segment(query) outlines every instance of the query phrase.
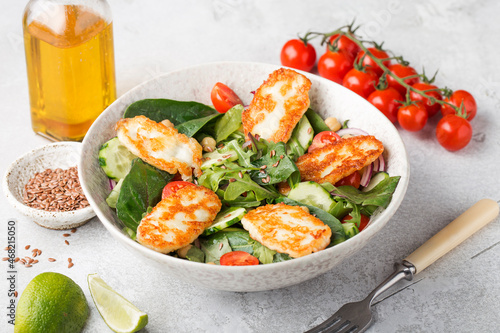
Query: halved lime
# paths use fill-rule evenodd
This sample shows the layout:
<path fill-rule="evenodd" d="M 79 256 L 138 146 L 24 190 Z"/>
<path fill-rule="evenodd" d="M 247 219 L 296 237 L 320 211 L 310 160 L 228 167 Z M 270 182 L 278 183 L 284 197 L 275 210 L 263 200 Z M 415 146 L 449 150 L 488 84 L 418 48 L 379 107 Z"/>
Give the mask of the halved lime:
<path fill-rule="evenodd" d="M 111 288 L 100 278 L 98 274 L 89 274 L 88 279 L 89 289 L 94 302 L 99 312 L 106 323 L 114 332 L 125 333 L 130 333 L 138 331 L 147 325 L 148 321 L 148 315 L 140 310 L 126 299 Z"/>

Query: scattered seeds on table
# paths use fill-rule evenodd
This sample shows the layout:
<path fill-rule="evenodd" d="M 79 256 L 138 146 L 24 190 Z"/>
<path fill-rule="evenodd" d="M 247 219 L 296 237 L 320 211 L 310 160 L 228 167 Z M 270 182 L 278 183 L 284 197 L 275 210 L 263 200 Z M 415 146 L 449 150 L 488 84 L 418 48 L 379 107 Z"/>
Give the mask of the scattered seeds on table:
<path fill-rule="evenodd" d="M 71 229 L 71 233 L 75 233 L 77 230 L 78 229 L 75 228 Z"/>
<path fill-rule="evenodd" d="M 69 240 L 65 240 L 65 244 L 68 245 L 70 245 L 68 241 Z"/>
<path fill-rule="evenodd" d="M 48 261 L 50 262 L 54 262 L 57 260 L 53 258 L 48 258 Z"/>
<path fill-rule="evenodd" d="M 69 237 L 72 235 L 68 233 L 66 233 L 62 235 L 64 236 L 62 237 Z"/>
<path fill-rule="evenodd" d="M 71 261 L 68 265 L 68 268 L 70 268 L 74 266 L 74 265 Z"/>
<path fill-rule="evenodd" d="M 30 245 L 26 245 L 25 248 L 25 250 L 28 250 L 30 247 Z"/>

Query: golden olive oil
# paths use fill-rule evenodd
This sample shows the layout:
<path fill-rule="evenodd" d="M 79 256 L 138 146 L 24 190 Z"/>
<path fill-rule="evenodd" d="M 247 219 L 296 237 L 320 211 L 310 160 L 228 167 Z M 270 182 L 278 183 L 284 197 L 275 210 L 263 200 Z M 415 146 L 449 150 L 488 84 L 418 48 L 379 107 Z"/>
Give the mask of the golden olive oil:
<path fill-rule="evenodd" d="M 60 21 L 57 31 L 35 19 L 28 24 L 26 14 L 23 22 L 32 125 L 35 132 L 55 140 L 81 141 L 92 123 L 106 107 L 116 99 L 114 57 L 112 23 L 108 23 L 82 6 L 64 5 L 60 12 L 65 17 L 59 17 Z"/>

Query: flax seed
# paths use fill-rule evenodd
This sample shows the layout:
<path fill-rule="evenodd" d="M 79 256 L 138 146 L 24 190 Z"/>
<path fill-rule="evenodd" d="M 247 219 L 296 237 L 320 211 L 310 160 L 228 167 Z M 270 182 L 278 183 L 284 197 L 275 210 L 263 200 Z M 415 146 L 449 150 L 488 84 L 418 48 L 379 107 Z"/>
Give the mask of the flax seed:
<path fill-rule="evenodd" d="M 308 135 L 309 134 L 312 132 L 312 128 L 310 126 L 307 131 Z"/>
<path fill-rule="evenodd" d="M 18 297 L 18 292 L 16 291 L 14 291 L 14 297 L 18 298 L 16 297 Z"/>
<path fill-rule="evenodd" d="M 31 263 L 34 264 L 35 264 L 39 262 L 38 260 L 35 260 Z"/>
<path fill-rule="evenodd" d="M 72 262 L 72 258 L 69 258 L 67 259 L 70 264 Z"/>
<path fill-rule="evenodd" d="M 224 165 L 223 165 L 221 166 L 219 166 L 221 167 L 219 168 L 226 169 L 228 168 Z"/>
<path fill-rule="evenodd" d="M 284 157 L 284 155 L 280 155 L 280 159 L 283 159 Z"/>
<path fill-rule="evenodd" d="M 236 179 L 234 178 L 230 178 L 229 180 L 231 183 L 236 181 Z"/>
<path fill-rule="evenodd" d="M 243 178 L 243 173 L 240 171 L 238 174 L 239 178 Z"/>
<path fill-rule="evenodd" d="M 33 257 L 37 257 L 38 253 L 37 255 L 37 252 L 33 252 L 32 255 Z"/>
<path fill-rule="evenodd" d="M 24 259 L 20 259 L 20 261 L 24 266 L 26 264 L 26 260 Z"/>
<path fill-rule="evenodd" d="M 270 157 L 274 157 L 276 153 L 275 150 L 271 150 L 270 155 Z"/>
<path fill-rule="evenodd" d="M 68 233 L 66 233 L 62 235 L 64 236 L 62 237 L 69 237 L 72 235 Z"/>
<path fill-rule="evenodd" d="M 8 251 L 10 248 L 10 246 L 8 246 L 3 249 L 6 251 Z"/>
<path fill-rule="evenodd" d="M 74 265 L 71 261 L 68 265 L 68 268 L 70 268 L 74 266 Z"/>
<path fill-rule="evenodd" d="M 3 257 L 2 260 L 5 261 L 9 260 L 9 257 Z"/>
<path fill-rule="evenodd" d="M 224 244 L 222 243 L 220 243 L 219 246 L 219 252 L 221 250 Z"/>
<path fill-rule="evenodd" d="M 271 166 L 276 167 L 279 165 L 280 160 L 279 160 Z"/>
<path fill-rule="evenodd" d="M 25 248 L 25 250 L 28 250 L 30 247 L 30 245 L 26 245 Z"/>
<path fill-rule="evenodd" d="M 266 183 L 269 183 L 270 181 L 270 176 L 269 174 L 266 178 Z"/>
<path fill-rule="evenodd" d="M 20 258 L 18 257 L 16 257 L 14 261 L 15 263 L 16 261 L 16 263 L 20 261 Z"/>
<path fill-rule="evenodd" d="M 68 245 L 70 245 L 68 241 L 66 240 L 65 239 L 65 244 Z"/>
<path fill-rule="evenodd" d="M 75 233 L 77 230 L 78 229 L 75 228 L 71 229 L 71 233 Z"/>
<path fill-rule="evenodd" d="M 40 256 L 42 253 L 42 251 L 40 250 L 37 251 L 38 256 Z"/>
<path fill-rule="evenodd" d="M 48 261 L 50 262 L 54 262 L 57 260 L 53 258 L 48 258 Z"/>
<path fill-rule="evenodd" d="M 267 165 L 264 165 L 260 167 L 261 170 L 265 170 L 267 167 Z"/>
<path fill-rule="evenodd" d="M 30 264 L 26 264 L 25 267 L 28 268 L 33 266 Z"/>

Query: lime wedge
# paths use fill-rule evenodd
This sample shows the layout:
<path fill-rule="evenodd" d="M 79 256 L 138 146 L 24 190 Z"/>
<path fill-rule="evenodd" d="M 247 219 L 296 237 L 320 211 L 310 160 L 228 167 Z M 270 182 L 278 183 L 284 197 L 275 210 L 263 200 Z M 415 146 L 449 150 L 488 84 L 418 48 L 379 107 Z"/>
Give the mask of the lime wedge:
<path fill-rule="evenodd" d="M 130 333 L 138 331 L 147 325 L 148 321 L 148 315 L 140 310 L 127 300 L 112 289 L 100 278 L 98 274 L 88 274 L 88 283 L 90 292 L 94 302 L 98 310 L 105 322 L 114 332 L 125 333 Z"/>

